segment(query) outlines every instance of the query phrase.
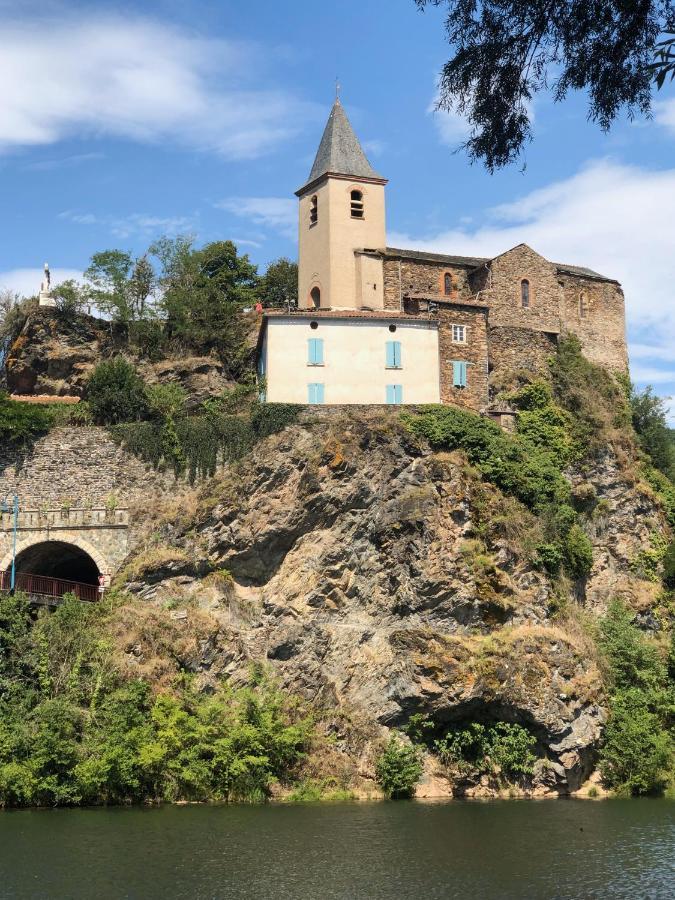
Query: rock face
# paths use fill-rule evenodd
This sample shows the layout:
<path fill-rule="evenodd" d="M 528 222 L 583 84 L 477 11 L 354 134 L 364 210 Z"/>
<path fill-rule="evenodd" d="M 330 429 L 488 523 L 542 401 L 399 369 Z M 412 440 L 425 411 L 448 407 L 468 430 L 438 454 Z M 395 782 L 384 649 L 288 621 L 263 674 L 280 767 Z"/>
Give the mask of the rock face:
<path fill-rule="evenodd" d="M 187 393 L 189 407 L 195 407 L 210 397 L 219 395 L 234 384 L 226 374 L 220 361 L 214 357 L 173 356 L 154 362 L 134 356 L 112 323 L 86 315 L 65 316 L 57 310 L 42 308 L 31 314 L 20 334 L 10 347 L 6 364 L 6 378 L 8 393 L 16 395 L 70 396 L 79 397 L 86 395 L 86 381 L 99 361 L 121 351 L 136 364 L 143 378 L 150 384 L 161 382 L 173 382 L 181 384 Z"/>
<path fill-rule="evenodd" d="M 87 378 L 99 359 L 112 345 L 112 335 L 105 330 L 106 323 L 89 316 L 63 317 L 55 309 L 40 309 L 32 314 L 9 350 L 6 365 L 6 377 L 8 390 L 12 394 L 24 395 L 81 396 Z"/>
<path fill-rule="evenodd" d="M 592 645 L 570 613 L 554 615 L 560 601 L 550 581 L 532 566 L 524 549 L 536 538 L 536 522 L 525 509 L 480 480 L 459 455 L 433 453 L 406 432 L 396 414 L 353 414 L 333 419 L 316 418 L 267 440 L 252 457 L 203 488 L 190 513 L 170 511 L 160 531 L 168 547 L 166 561 L 137 558 L 129 588 L 153 608 L 167 603 L 212 620 L 210 635 L 188 663 L 205 682 L 222 673 L 243 680 L 251 662 L 266 660 L 283 684 L 319 706 L 356 711 L 381 728 L 404 725 L 413 714 L 424 714 L 438 725 L 474 720 L 519 722 L 530 728 L 548 762 L 537 774 L 539 791 L 564 792 L 576 789 L 592 770 L 594 751 L 605 719 L 601 677 Z M 589 583 L 594 605 L 604 591 L 632 596 L 650 589 L 630 570 L 631 549 L 615 534 L 604 540 L 599 527 L 595 539 L 598 562 Z M 651 500 L 619 483 L 607 464 L 597 488 L 606 498 L 609 518 L 613 505 L 628 504 L 632 534 L 659 513 Z M 459 792 L 459 787 L 430 774 L 436 792 Z M 150 650 L 135 646 L 136 661 Z M 581 603 L 585 602 L 584 586 L 576 586 Z"/>

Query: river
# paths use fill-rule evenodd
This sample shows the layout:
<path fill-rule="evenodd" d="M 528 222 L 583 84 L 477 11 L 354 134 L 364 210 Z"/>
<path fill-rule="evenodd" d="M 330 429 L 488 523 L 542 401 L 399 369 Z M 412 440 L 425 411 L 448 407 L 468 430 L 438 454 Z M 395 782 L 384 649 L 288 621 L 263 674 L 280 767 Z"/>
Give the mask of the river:
<path fill-rule="evenodd" d="M 675 896 L 675 803 L 663 800 L 614 800 L 610 801 L 524 801 L 431 803 L 415 802 L 211 807 L 207 806 L 166 807 L 154 809 L 32 810 L 0 813 L 0 898 L 67 898 L 71 900 L 206 898 L 313 898 L 348 900 L 355 898 L 529 898 L 669 898 Z"/>

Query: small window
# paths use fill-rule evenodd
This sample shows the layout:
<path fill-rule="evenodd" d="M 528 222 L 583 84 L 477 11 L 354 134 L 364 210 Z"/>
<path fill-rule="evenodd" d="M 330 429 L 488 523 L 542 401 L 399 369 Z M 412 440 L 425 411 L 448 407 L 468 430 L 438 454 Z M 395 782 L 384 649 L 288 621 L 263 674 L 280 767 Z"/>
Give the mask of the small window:
<path fill-rule="evenodd" d="M 401 368 L 401 341 L 386 341 L 386 368 Z"/>
<path fill-rule="evenodd" d="M 308 365 L 313 366 L 320 366 L 324 365 L 323 343 L 323 339 L 310 338 L 308 341 Z"/>
<path fill-rule="evenodd" d="M 319 287 L 315 285 L 310 292 L 310 296 L 312 303 L 315 308 L 319 308 L 321 301 L 321 293 Z"/>
<path fill-rule="evenodd" d="M 324 383 L 310 383 L 308 386 L 308 403 L 312 405 L 323 404 L 324 402 Z"/>
<path fill-rule="evenodd" d="M 352 190 L 350 196 L 350 200 L 351 218 L 364 219 L 364 212 L 363 193 L 358 190 Z"/>
<path fill-rule="evenodd" d="M 395 385 L 386 385 L 386 403 L 390 405 L 398 405 L 403 403 L 403 392 L 402 385 L 393 384 Z"/>
<path fill-rule="evenodd" d="M 452 325 L 452 341 L 455 343 L 466 343 L 466 326 L 462 325 Z"/>
<path fill-rule="evenodd" d="M 396 332 L 397 328 L 397 326 L 393 324 L 390 324 L 388 328 L 389 332 L 394 333 Z"/>
<path fill-rule="evenodd" d="M 310 324 L 310 328 L 313 330 L 317 330 L 318 328 L 318 322 L 316 321 L 311 321 Z"/>
<path fill-rule="evenodd" d="M 451 273 L 445 273 L 444 278 L 444 296 L 452 296 L 453 290 L 453 281 Z"/>
<path fill-rule="evenodd" d="M 316 224 L 318 220 L 318 198 L 316 195 L 311 198 L 310 205 L 310 227 Z"/>
<path fill-rule="evenodd" d="M 467 387 L 467 363 L 464 361 L 452 361 L 453 373 L 453 387 L 462 389 Z"/>
<path fill-rule="evenodd" d="M 530 308 L 530 282 L 526 279 L 521 280 L 521 304 L 522 308 Z"/>
<path fill-rule="evenodd" d="M 588 303 L 587 299 L 586 294 L 582 292 L 579 297 L 579 314 L 580 318 L 586 318 L 588 310 Z"/>

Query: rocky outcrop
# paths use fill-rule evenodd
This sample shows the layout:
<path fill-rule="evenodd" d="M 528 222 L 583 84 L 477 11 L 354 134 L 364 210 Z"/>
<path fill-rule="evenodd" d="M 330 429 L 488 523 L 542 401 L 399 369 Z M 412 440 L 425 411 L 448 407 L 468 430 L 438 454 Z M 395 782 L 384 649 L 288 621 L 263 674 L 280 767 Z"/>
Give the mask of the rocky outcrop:
<path fill-rule="evenodd" d="M 133 360 L 145 381 L 150 384 L 171 382 L 178 383 L 186 390 L 189 407 L 196 407 L 208 398 L 220 395 L 234 384 L 217 358 L 212 356 L 169 355 L 165 358 L 153 361 L 143 357 L 130 348 L 120 327 L 88 315 L 66 315 L 55 309 L 42 309 L 32 312 L 7 354 L 5 377 L 9 393 L 17 396 L 86 397 L 86 381 L 99 361 L 116 353 L 121 353 Z M 249 323 L 253 334 L 256 322 L 252 319 Z"/>
<path fill-rule="evenodd" d="M 398 416 L 372 412 L 307 420 L 266 441 L 255 453 L 170 512 L 152 534 L 181 552 L 180 563 L 136 565 L 129 589 L 152 608 L 168 604 L 191 616 L 210 616 L 211 635 L 189 663 L 206 686 L 220 674 L 244 681 L 252 661 L 266 661 L 284 686 L 322 708 L 354 710 L 382 729 L 403 726 L 414 713 L 428 716 L 437 726 L 471 720 L 519 722 L 537 737 L 542 764 L 535 780 L 541 792 L 574 791 L 590 772 L 605 716 L 601 677 L 591 643 L 574 621 L 574 602 L 560 615 L 560 590 L 530 563 L 539 524 L 523 507 L 480 479 L 459 454 L 435 454 L 405 431 Z M 650 588 L 631 571 L 631 547 L 622 543 L 617 529 L 594 536 L 598 562 L 588 585 L 593 604 L 603 591 L 622 592 L 629 599 Z M 596 495 L 625 504 L 633 532 L 647 529 L 658 508 L 634 487 L 618 485 L 607 461 L 598 469 Z M 460 786 L 430 774 L 436 792 L 457 793 Z M 141 665 L 148 648 L 135 644 L 134 665 Z"/>

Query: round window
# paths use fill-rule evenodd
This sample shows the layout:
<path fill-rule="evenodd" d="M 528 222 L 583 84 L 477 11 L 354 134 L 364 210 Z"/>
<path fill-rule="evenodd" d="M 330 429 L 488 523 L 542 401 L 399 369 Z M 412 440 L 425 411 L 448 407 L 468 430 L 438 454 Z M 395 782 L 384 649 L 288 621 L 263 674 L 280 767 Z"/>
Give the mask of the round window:
<path fill-rule="evenodd" d="M 318 327 L 318 322 L 314 321 L 313 320 L 310 324 L 310 328 L 315 331 Z"/>
<path fill-rule="evenodd" d="M 389 324 L 389 331 L 392 333 L 396 332 L 397 328 L 396 325 L 391 324 L 390 326 Z"/>

